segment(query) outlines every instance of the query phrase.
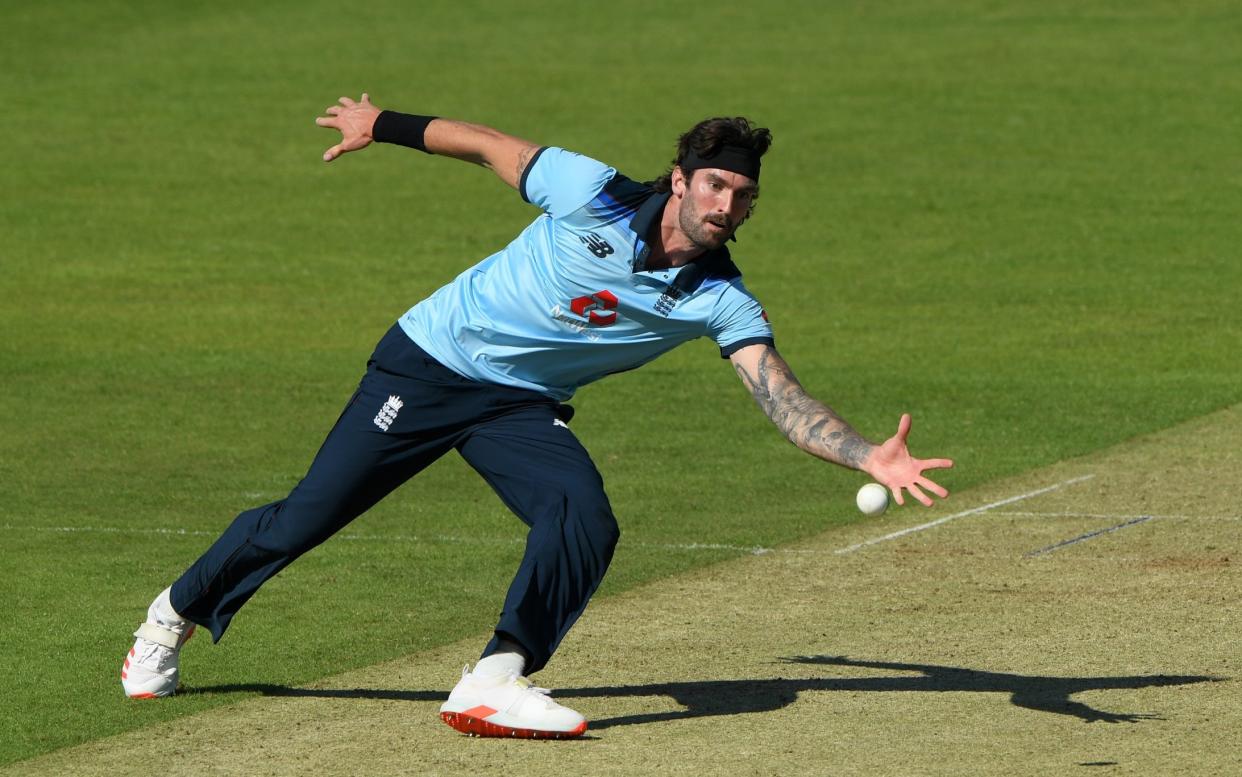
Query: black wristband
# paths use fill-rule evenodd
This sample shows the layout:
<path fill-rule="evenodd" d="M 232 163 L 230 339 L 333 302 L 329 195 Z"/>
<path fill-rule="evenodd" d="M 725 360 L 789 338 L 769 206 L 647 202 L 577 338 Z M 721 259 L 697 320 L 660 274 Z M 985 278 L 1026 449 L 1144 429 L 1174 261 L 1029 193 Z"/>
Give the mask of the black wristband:
<path fill-rule="evenodd" d="M 391 111 L 382 111 L 374 123 L 372 130 L 372 137 L 377 142 L 395 144 L 413 148 L 430 154 L 424 143 L 424 137 L 427 126 L 437 117 L 405 114 Z"/>

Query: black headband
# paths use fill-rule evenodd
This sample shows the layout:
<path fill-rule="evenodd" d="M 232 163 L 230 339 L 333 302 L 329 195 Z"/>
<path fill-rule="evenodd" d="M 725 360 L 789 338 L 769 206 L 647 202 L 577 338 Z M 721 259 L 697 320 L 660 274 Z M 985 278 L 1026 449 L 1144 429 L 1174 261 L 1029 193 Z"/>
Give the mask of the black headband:
<path fill-rule="evenodd" d="M 742 146 L 724 145 L 713 157 L 700 157 L 693 149 L 689 150 L 686 156 L 678 165 L 687 175 L 696 170 L 703 169 L 720 169 L 746 176 L 758 183 L 760 171 L 760 155 L 753 150 Z"/>

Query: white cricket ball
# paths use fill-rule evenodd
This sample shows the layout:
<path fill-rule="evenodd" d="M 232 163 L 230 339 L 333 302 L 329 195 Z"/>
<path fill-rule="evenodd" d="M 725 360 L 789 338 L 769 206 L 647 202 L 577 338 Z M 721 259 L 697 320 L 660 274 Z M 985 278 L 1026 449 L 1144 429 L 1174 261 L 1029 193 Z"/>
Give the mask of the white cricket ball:
<path fill-rule="evenodd" d="M 859 510 L 869 516 L 880 515 L 886 511 L 889 501 L 889 493 L 885 487 L 876 483 L 868 483 L 860 488 L 856 497 L 856 503 Z"/>

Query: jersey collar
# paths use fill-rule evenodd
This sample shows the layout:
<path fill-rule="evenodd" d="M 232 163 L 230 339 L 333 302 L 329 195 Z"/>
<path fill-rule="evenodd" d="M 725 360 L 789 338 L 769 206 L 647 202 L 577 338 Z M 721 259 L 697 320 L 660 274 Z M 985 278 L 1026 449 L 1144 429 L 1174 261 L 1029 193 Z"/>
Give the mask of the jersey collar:
<path fill-rule="evenodd" d="M 630 223 L 631 229 L 638 235 L 640 239 L 646 242 L 654 222 L 660 217 L 666 204 L 671 197 L 671 191 L 661 193 L 654 193 L 643 202 L 634 215 Z"/>

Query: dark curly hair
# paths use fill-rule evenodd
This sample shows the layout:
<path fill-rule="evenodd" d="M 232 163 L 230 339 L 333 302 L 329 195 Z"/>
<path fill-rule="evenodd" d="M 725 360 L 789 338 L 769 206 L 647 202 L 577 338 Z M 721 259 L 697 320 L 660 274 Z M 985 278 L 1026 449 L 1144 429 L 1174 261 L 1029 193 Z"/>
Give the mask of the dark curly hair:
<path fill-rule="evenodd" d="M 750 149 L 761 156 L 768 150 L 772 142 L 772 135 L 768 128 L 754 126 L 751 121 L 743 117 L 722 118 L 718 117 L 701 121 L 679 138 L 676 156 L 666 173 L 649 184 L 660 193 L 671 191 L 671 180 L 673 169 L 682 163 L 692 148 L 700 157 L 709 158 L 717 154 L 724 145 L 739 146 Z"/>

